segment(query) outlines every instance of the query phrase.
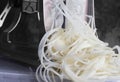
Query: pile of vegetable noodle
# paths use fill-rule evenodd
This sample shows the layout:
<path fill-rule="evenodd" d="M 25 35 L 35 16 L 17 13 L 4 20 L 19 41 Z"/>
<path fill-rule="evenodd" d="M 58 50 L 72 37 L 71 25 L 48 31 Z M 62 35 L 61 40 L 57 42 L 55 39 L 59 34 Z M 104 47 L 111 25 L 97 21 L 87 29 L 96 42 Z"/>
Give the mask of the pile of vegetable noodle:
<path fill-rule="evenodd" d="M 81 19 L 81 16 L 71 11 L 66 5 L 63 0 L 59 0 L 59 1 L 54 3 L 56 9 L 60 11 L 69 23 L 64 29 L 60 27 L 54 27 L 49 31 L 45 34 L 40 43 L 38 53 L 39 51 L 39 57 L 41 64 L 38 68 L 36 72 L 36 76 L 39 82 L 41 82 L 40 79 L 41 79 L 46 82 L 58 82 L 55 77 L 59 77 L 61 81 L 62 82 L 64 81 L 64 79 L 70 80 L 73 82 L 87 82 L 92 79 L 98 79 L 112 78 L 116 78 L 120 77 L 120 50 L 119 46 L 115 46 L 114 48 L 109 47 L 108 43 L 106 43 L 100 40 L 97 35 L 95 26 L 94 25 L 94 17 L 85 15 L 87 18 L 91 19 L 90 21 L 86 22 L 87 21 Z M 115 53 L 114 49 L 118 51 L 118 53 Z M 72 0 L 74 1 L 76 0 Z"/>

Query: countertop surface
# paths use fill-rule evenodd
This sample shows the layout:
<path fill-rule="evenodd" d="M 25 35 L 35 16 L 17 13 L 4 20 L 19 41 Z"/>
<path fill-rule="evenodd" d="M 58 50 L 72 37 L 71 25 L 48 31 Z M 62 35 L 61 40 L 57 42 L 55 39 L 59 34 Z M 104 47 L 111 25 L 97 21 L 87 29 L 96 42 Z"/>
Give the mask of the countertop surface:
<path fill-rule="evenodd" d="M 25 66 L 21 64 L 11 60 L 5 59 L 1 59 L 0 57 L 0 82 L 37 82 L 35 76 L 35 72 L 32 70 L 33 69 L 27 66 Z"/>

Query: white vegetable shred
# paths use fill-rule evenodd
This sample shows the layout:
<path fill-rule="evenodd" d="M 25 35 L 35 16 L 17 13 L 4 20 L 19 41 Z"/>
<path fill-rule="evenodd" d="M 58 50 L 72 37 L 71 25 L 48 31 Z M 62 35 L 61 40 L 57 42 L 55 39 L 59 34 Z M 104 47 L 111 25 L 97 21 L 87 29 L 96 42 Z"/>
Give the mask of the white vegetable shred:
<path fill-rule="evenodd" d="M 41 82 L 40 79 L 41 79 L 46 82 L 57 82 L 55 78 L 58 77 L 60 78 L 61 82 L 65 79 L 70 80 L 73 82 L 88 82 L 88 80 L 93 79 L 104 79 L 110 77 L 119 77 L 120 75 L 120 50 L 119 46 L 117 46 L 113 48 L 109 47 L 108 43 L 106 43 L 100 40 L 97 35 L 96 33 L 96 29 L 94 25 L 94 17 L 90 16 L 85 16 L 90 18 L 90 21 L 88 22 L 84 21 L 86 20 L 81 19 L 81 15 L 79 15 L 71 11 L 64 2 L 63 0 L 58 0 L 58 2 L 54 2 L 55 7 L 65 18 L 69 23 L 69 25 L 64 28 L 59 28 L 55 27 L 46 33 L 43 37 L 40 43 L 38 53 L 39 51 L 39 57 L 41 64 L 38 68 L 36 72 L 36 75 L 39 82 Z M 115 53 L 114 49 L 118 49 L 118 53 Z M 72 0 L 73 2 L 76 0 Z"/>

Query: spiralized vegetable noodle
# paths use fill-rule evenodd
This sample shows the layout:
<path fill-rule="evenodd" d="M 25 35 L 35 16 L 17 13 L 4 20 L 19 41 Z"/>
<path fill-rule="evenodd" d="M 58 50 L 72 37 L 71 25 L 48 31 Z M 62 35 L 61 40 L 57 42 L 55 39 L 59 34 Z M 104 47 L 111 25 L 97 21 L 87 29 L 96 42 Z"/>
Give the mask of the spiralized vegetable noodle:
<path fill-rule="evenodd" d="M 65 29 L 56 27 L 47 32 L 42 39 L 40 43 L 38 53 L 39 51 L 39 56 L 41 64 L 38 68 L 36 72 L 36 76 L 39 82 L 40 82 L 40 78 L 41 79 L 46 82 L 57 82 L 55 78 L 56 76 L 60 78 L 61 82 L 62 81 L 65 79 L 72 80 L 70 81 L 77 82 L 87 82 L 92 79 L 104 79 L 109 77 L 113 78 L 120 77 L 120 54 L 119 52 L 118 54 L 114 52 L 114 49 L 117 49 L 120 53 L 120 49 L 119 46 L 113 47 L 115 48 L 110 48 L 108 44 L 100 40 L 97 35 L 95 26 L 94 25 L 94 17 L 89 16 L 85 16 L 88 17 L 92 20 L 91 23 L 89 23 L 81 19 L 81 17 L 75 13 L 72 12 L 66 5 L 63 0 L 59 0 L 59 2 L 55 2 L 54 4 L 56 7 L 63 15 L 69 23 L 69 24 Z"/>

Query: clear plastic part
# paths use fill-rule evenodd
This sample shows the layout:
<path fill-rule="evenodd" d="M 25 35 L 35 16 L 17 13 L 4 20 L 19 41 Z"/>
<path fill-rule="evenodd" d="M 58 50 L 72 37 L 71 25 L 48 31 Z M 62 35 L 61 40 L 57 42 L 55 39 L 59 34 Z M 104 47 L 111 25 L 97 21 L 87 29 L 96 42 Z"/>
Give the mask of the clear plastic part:
<path fill-rule="evenodd" d="M 44 23 L 46 31 L 48 31 L 54 27 L 60 27 L 64 25 L 62 24 L 68 25 L 66 20 L 60 12 L 56 9 L 54 4 L 52 4 L 56 1 L 59 1 L 57 0 L 43 0 L 44 8 L 43 6 L 44 10 Z M 77 2 L 75 3 L 74 4 L 78 3 L 77 4 L 77 5 L 78 6 L 74 5 L 73 4 L 72 0 L 65 0 L 66 5 L 74 12 L 78 14 L 78 15 L 82 15 L 81 19 L 82 18 L 84 20 L 85 20 L 90 23 L 92 22 L 92 20 L 95 21 L 94 19 L 91 20 L 92 16 L 94 18 L 95 18 L 94 11 L 94 0 L 77 0 L 73 2 Z"/>
<path fill-rule="evenodd" d="M 8 14 L 11 9 L 11 6 L 9 4 L 9 2 L 8 2 L 2 13 L 0 15 L 0 29 L 2 27 L 5 20 Z"/>

